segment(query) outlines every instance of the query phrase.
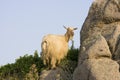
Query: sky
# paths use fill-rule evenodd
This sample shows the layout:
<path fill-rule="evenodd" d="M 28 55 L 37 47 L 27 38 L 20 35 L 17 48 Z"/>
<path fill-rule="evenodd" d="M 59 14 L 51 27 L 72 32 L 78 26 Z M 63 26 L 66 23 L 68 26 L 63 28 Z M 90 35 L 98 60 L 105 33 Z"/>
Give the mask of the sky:
<path fill-rule="evenodd" d="M 63 27 L 63 25 L 65 26 L 69 26 L 76 27 L 79 29 L 75 31 L 74 40 L 74 42 L 75 48 L 79 48 L 80 44 L 80 30 L 86 18 L 91 4 L 92 4 L 93 0 L 0 0 L 0 66 L 3 65 L 10 63 L 14 63 L 16 61 L 14 60 L 20 57 L 26 55 L 24 54 L 33 55 L 34 51 L 37 50 L 39 54 L 41 50 L 41 41 L 44 35 L 49 34 L 59 34 L 64 35 L 66 31 Z M 71 44 L 69 41 L 69 46 L 71 46 Z"/>

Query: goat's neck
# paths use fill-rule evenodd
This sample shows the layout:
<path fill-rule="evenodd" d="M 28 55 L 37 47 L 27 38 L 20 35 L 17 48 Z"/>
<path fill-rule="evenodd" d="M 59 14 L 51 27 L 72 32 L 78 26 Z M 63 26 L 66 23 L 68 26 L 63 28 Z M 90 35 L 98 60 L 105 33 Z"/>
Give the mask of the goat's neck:
<path fill-rule="evenodd" d="M 67 31 L 65 34 L 65 39 L 68 43 L 70 39 L 70 36 Z"/>

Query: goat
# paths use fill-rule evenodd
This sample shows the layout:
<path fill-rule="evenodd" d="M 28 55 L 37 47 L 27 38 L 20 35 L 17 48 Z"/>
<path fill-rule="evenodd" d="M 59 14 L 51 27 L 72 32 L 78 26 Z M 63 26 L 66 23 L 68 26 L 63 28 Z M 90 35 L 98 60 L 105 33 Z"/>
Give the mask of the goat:
<path fill-rule="evenodd" d="M 43 64 L 48 66 L 48 67 L 52 69 L 56 68 L 56 64 L 57 66 L 60 62 L 62 58 L 63 59 L 67 54 L 68 50 L 68 44 L 69 40 L 72 40 L 74 35 L 74 32 L 72 32 L 78 28 L 76 28 L 68 27 L 68 28 L 64 26 L 65 29 L 67 30 L 65 34 L 63 35 L 59 35 L 49 34 L 43 37 L 43 39 L 41 45 L 42 52 L 41 53 L 41 57 L 43 61 Z"/>

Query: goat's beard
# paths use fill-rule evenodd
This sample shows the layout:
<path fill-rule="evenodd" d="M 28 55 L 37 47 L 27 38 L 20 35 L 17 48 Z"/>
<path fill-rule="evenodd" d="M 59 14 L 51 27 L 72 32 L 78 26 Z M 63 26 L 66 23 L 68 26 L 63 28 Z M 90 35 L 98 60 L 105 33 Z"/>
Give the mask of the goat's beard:
<path fill-rule="evenodd" d="M 73 36 L 72 37 L 71 35 L 70 40 L 73 40 Z"/>

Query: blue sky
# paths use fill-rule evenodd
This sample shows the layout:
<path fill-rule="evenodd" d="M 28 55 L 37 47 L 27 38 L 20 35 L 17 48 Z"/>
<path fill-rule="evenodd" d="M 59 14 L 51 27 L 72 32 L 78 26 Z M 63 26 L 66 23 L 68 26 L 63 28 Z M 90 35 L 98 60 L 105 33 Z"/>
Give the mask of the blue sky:
<path fill-rule="evenodd" d="M 15 61 L 15 59 L 20 58 L 18 57 L 23 56 L 26 54 L 33 54 L 35 50 L 38 50 L 39 54 L 41 50 L 41 41 L 43 36 L 50 33 L 53 34 L 64 34 L 66 30 L 63 27 L 63 25 L 68 26 L 78 27 L 78 29 L 75 33 L 74 39 L 75 43 L 75 47 L 78 48 L 80 45 L 79 37 L 80 39 L 79 33 L 81 28 L 84 21 L 87 16 L 89 8 L 93 1 L 94 0 L 0 0 L 0 65 L 3 65 L 9 63 L 14 63 Z M 70 44 L 69 42 L 69 46 L 71 46 Z"/>

